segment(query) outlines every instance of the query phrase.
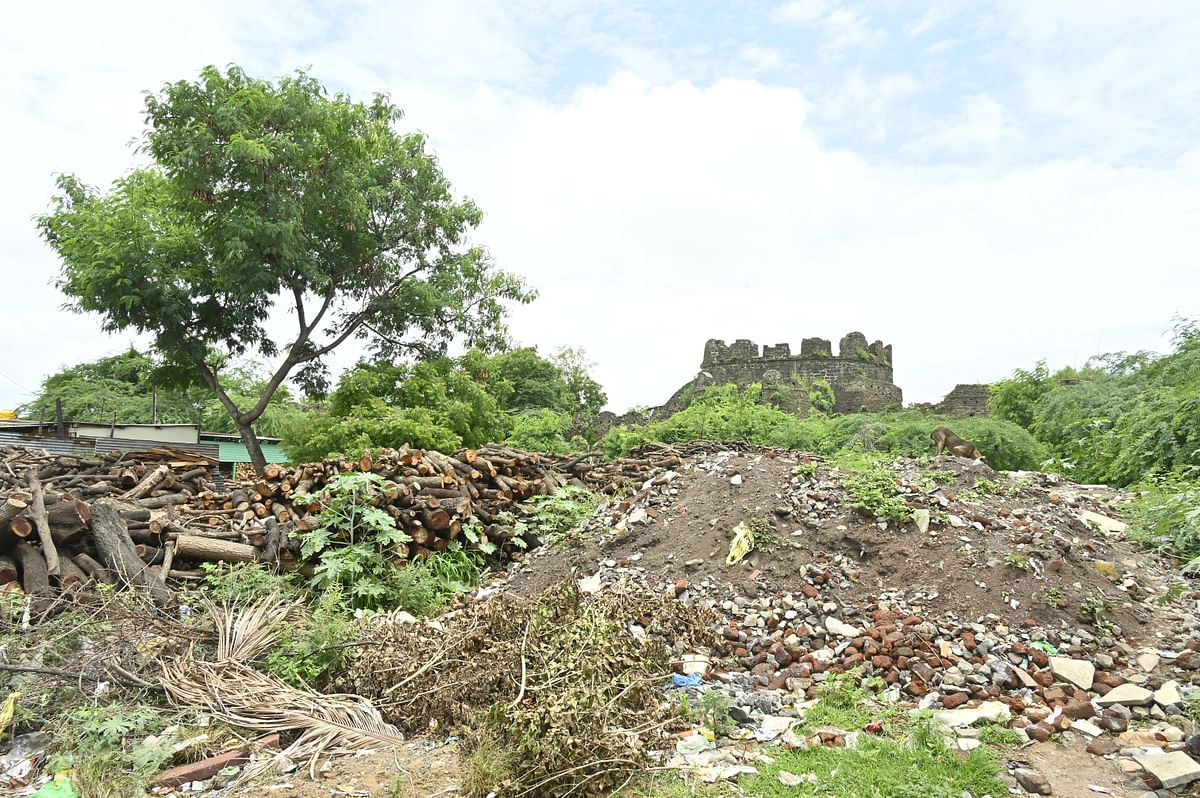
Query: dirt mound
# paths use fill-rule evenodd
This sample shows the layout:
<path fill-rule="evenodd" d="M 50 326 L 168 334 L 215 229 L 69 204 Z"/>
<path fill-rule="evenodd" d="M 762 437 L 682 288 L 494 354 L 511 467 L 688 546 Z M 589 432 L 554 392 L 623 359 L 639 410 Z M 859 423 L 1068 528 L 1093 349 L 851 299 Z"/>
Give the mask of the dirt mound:
<path fill-rule="evenodd" d="M 881 596 L 901 596 L 915 610 L 964 622 L 999 621 L 1011 626 L 1076 627 L 1099 622 L 1104 631 L 1135 639 L 1145 633 L 1149 612 L 1143 599 L 1159 593 L 1170 572 L 1146 567 L 1148 556 L 1125 541 L 1088 527 L 1086 512 L 1111 517 L 1108 490 L 1075 485 L 1049 474 L 997 474 L 985 465 L 953 457 L 941 457 L 926 466 L 902 459 L 889 468 L 899 500 L 928 519 L 929 525 L 878 518 L 850 506 L 857 473 L 816 458 L 761 452 L 757 454 L 719 452 L 703 456 L 647 482 L 637 494 L 601 508 L 580 545 L 555 547 L 535 554 L 511 577 L 510 588 L 533 593 L 563 578 L 588 576 L 604 569 L 627 569 L 662 587 L 682 581 L 705 585 L 713 595 L 808 594 L 816 584 L 822 600 L 835 602 L 849 613 L 875 605 Z M 746 522 L 757 527 L 759 544 L 734 568 L 725 564 L 734 528 Z"/>

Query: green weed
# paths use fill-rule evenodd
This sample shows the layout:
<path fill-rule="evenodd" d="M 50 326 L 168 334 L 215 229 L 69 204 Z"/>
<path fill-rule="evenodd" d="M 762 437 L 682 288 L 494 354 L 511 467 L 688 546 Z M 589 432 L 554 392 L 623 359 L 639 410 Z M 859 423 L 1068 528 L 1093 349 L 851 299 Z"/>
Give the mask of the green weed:
<path fill-rule="evenodd" d="M 900 494 L 900 490 L 890 469 L 881 462 L 870 458 L 843 456 L 838 459 L 838 465 L 845 470 L 844 482 L 849 506 L 872 518 L 885 518 L 900 522 L 911 520 L 911 510 Z"/>
<path fill-rule="evenodd" d="M 562 486 L 554 494 L 532 497 L 523 505 L 518 508 L 519 516 L 514 526 L 517 537 L 530 534 L 551 543 L 569 539 L 578 529 L 582 523 L 594 514 L 598 503 L 598 497 L 589 491 L 575 486 Z"/>
<path fill-rule="evenodd" d="M 979 728 L 979 739 L 986 744 L 999 747 L 1011 747 L 1021 744 L 1026 738 L 1017 731 L 996 723 L 987 723 Z"/>
<path fill-rule="evenodd" d="M 689 696 L 686 692 L 679 693 L 677 700 L 677 711 L 680 716 L 689 721 L 709 728 L 719 735 L 725 735 L 732 731 L 736 726 L 730 715 L 734 700 L 718 689 L 709 689 L 702 694 L 698 706 L 692 706 Z"/>
<path fill-rule="evenodd" d="M 1025 571 L 1029 569 L 1029 561 L 1027 557 L 1017 552 L 1009 552 L 1005 557 L 1005 564 L 1009 567 L 1019 570 Z"/>
<path fill-rule="evenodd" d="M 144 794 L 152 778 L 172 756 L 170 740 L 151 746 L 141 744 L 144 737 L 163 730 L 169 716 L 161 708 L 115 702 L 103 705 L 77 707 L 72 712 L 70 721 L 55 728 L 58 750 L 50 756 L 46 766 L 47 772 L 73 770 L 82 793 L 93 798 L 122 798 Z"/>
<path fill-rule="evenodd" d="M 918 745 L 909 740 L 898 740 L 862 735 L 857 748 L 847 750 L 821 746 L 792 750 L 773 749 L 769 752 L 775 762 L 758 766 L 759 774 L 739 780 L 738 786 L 748 795 L 764 798 L 792 798 L 796 796 L 871 796 L 875 798 L 960 798 L 965 792 L 974 795 L 1005 795 L 1008 789 L 997 777 L 999 769 L 991 754 L 982 747 L 963 756 L 947 748 L 936 734 Z M 816 775 L 817 783 L 786 787 L 778 780 L 781 771 Z"/>

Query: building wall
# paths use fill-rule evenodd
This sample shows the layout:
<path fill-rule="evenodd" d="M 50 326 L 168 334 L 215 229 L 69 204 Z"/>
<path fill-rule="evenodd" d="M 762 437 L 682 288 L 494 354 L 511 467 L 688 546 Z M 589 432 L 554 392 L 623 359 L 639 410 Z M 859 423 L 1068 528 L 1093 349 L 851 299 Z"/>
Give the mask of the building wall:
<path fill-rule="evenodd" d="M 108 424 L 80 422 L 70 424 L 71 434 L 77 436 L 158 441 L 170 443 L 196 444 L 199 440 L 199 428 L 194 425 L 119 424 L 114 427 Z"/>

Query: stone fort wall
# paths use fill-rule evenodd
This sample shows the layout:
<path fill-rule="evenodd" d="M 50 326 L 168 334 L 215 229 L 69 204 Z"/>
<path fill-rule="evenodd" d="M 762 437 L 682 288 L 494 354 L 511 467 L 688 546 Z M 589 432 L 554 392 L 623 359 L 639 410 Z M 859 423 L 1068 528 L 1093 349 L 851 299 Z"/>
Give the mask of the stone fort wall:
<path fill-rule="evenodd" d="M 799 353 L 793 356 L 789 343 L 761 346 L 747 339 L 739 339 L 728 345 L 723 340 L 711 339 L 705 344 L 700 373 L 673 396 L 655 415 L 681 410 L 686 397 L 710 385 L 732 383 L 745 387 L 752 383 L 761 383 L 768 398 L 775 397 L 791 411 L 806 409 L 808 388 L 814 380 L 827 380 L 834 392 L 834 412 L 874 411 L 901 407 L 903 391 L 893 383 L 892 347 L 879 341 L 870 343 L 861 332 L 851 332 L 840 340 L 836 356 L 829 340 L 818 338 L 803 338 Z"/>
<path fill-rule="evenodd" d="M 834 392 L 833 412 L 846 413 L 900 409 L 903 402 L 902 390 L 893 383 L 892 346 L 878 341 L 870 343 L 861 332 L 852 332 L 841 338 L 835 355 L 831 341 L 816 337 L 802 339 L 799 354 L 793 354 L 788 343 L 762 346 L 748 339 L 737 339 L 731 344 L 712 338 L 704 346 L 700 372 L 661 406 L 638 412 L 631 411 L 621 416 L 605 411 L 596 421 L 595 427 L 600 435 L 612 426 L 639 424 L 666 417 L 683 409 L 689 399 L 709 386 L 732 383 L 744 388 L 752 383 L 762 383 L 763 399 L 789 412 L 802 413 L 809 411 L 808 390 L 815 380 L 827 380 Z M 929 411 L 957 417 L 987 416 L 988 385 L 959 384 L 940 403 L 913 406 Z"/>

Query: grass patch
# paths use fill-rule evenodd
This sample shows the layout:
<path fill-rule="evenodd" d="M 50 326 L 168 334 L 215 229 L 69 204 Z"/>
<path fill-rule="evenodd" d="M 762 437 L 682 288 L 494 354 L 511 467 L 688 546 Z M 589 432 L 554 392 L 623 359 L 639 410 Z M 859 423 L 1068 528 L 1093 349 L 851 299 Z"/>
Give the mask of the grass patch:
<path fill-rule="evenodd" d="M 909 738 L 900 740 L 862 736 L 858 747 L 850 750 L 819 747 L 792 750 L 774 749 L 769 752 L 775 761 L 771 765 L 759 764 L 759 775 L 742 778 L 738 783 L 744 794 L 764 798 L 791 798 L 795 796 L 853 796 L 865 798 L 960 798 L 965 791 L 973 795 L 1006 795 L 1007 787 L 997 778 L 998 764 L 990 753 L 980 747 L 964 757 L 947 748 L 933 735 L 928 739 Z M 781 771 L 816 775 L 817 783 L 786 786 L 778 780 Z"/>
<path fill-rule="evenodd" d="M 1005 748 L 1012 747 L 1022 744 L 1027 738 L 1018 731 L 996 723 L 987 723 L 979 728 L 979 740 L 988 745 Z"/>

